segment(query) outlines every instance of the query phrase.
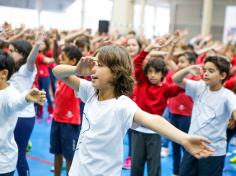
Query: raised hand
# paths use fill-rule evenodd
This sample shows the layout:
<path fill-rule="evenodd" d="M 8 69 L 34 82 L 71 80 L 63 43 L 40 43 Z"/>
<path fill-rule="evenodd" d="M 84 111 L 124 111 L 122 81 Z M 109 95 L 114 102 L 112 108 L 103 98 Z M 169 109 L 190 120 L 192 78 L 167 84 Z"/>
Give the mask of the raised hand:
<path fill-rule="evenodd" d="M 82 57 L 76 66 L 76 71 L 79 75 L 84 76 L 88 76 L 93 74 L 92 70 L 93 68 L 97 63 L 97 59 L 95 57 L 91 57 L 87 56 L 88 57 Z"/>
<path fill-rule="evenodd" d="M 195 76 L 200 75 L 201 75 L 202 67 L 203 66 L 197 65 L 193 65 L 189 67 L 189 73 Z"/>
<path fill-rule="evenodd" d="M 229 31 L 227 35 L 227 40 L 228 42 L 232 42 L 234 38 L 234 35 L 232 31 Z"/>
<path fill-rule="evenodd" d="M 158 43 L 149 44 L 144 50 L 144 51 L 149 52 L 154 49 L 159 50 L 164 47 L 165 47 L 171 43 L 167 41 L 165 42 L 167 43 L 164 43 L 161 45 Z"/>
<path fill-rule="evenodd" d="M 203 37 L 205 38 L 203 40 L 206 42 L 210 41 L 211 39 L 212 41 L 212 36 L 213 35 L 209 34 Z"/>
<path fill-rule="evenodd" d="M 224 48 L 224 44 L 217 42 L 215 44 L 214 43 L 212 47 L 213 51 L 217 51 L 215 52 L 222 50 Z"/>
<path fill-rule="evenodd" d="M 164 45 L 167 40 L 168 39 L 164 36 L 158 36 L 157 38 L 156 36 L 155 42 L 159 44 L 160 45 Z"/>
<path fill-rule="evenodd" d="M 192 155 L 197 158 L 202 158 L 211 156 L 213 154 L 214 150 L 210 148 L 207 144 L 209 144 L 211 143 L 207 138 L 199 136 L 189 135 L 188 136 L 184 142 L 183 143 L 184 148 Z"/>
<path fill-rule="evenodd" d="M 36 41 L 35 39 L 36 43 L 40 43 L 39 44 L 43 42 L 43 41 L 46 37 L 46 33 L 45 33 L 41 31 L 39 31 L 36 35 Z"/>
<path fill-rule="evenodd" d="M 27 102 L 33 102 L 37 103 L 41 105 L 43 105 L 44 101 L 45 103 L 46 97 L 46 93 L 45 91 L 41 91 L 36 88 L 32 88 L 34 89 L 31 89 L 29 93 L 28 92 L 25 98 Z"/>
<path fill-rule="evenodd" d="M 102 39 L 97 43 L 99 43 L 98 48 L 109 45 L 112 45 L 113 43 L 111 39 L 107 37 L 106 37 Z"/>

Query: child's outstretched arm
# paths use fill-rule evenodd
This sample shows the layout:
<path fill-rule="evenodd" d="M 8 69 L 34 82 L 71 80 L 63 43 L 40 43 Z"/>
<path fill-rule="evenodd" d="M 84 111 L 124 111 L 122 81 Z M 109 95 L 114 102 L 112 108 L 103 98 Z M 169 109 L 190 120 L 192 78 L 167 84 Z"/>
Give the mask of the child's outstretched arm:
<path fill-rule="evenodd" d="M 33 102 L 37 103 L 41 105 L 45 102 L 46 98 L 46 93 L 43 91 L 37 90 L 39 89 L 33 88 L 35 89 L 32 89 L 27 92 L 19 94 L 19 93 L 14 96 L 15 97 L 10 98 L 7 104 L 6 108 L 9 108 L 11 112 L 12 111 L 19 111 L 23 109 L 27 106 L 28 106 L 28 103 L 32 103 Z"/>
<path fill-rule="evenodd" d="M 172 80 L 179 86 L 182 88 L 185 88 L 186 82 L 184 78 L 189 74 L 198 75 L 199 75 L 201 70 L 201 66 L 199 65 L 193 65 L 189 66 L 177 72 L 172 76 Z"/>
<path fill-rule="evenodd" d="M 164 136 L 179 144 L 183 145 L 185 149 L 195 157 L 198 158 L 206 157 L 210 156 L 213 152 L 213 150 L 206 145 L 210 143 L 210 142 L 207 138 L 199 136 L 190 135 L 183 132 L 178 129 L 171 124 L 162 117 L 157 115 L 153 115 L 148 113 L 141 110 L 139 110 L 135 113 L 134 117 L 134 121 Z"/>
<path fill-rule="evenodd" d="M 53 73 L 57 78 L 62 80 L 69 86 L 76 91 L 79 91 L 80 83 L 80 78 L 79 78 L 75 75 L 84 76 L 88 76 L 93 74 L 92 69 L 96 64 L 97 63 L 95 58 L 93 57 L 82 57 L 76 66 L 64 65 L 62 64 L 57 66 L 53 69 Z"/>

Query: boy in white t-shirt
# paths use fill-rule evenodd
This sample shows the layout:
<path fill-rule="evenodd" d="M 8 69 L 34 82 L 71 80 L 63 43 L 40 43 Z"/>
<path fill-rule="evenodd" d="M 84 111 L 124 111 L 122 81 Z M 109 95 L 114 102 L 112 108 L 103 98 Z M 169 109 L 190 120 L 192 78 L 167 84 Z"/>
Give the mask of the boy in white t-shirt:
<path fill-rule="evenodd" d="M 211 146 L 214 150 L 213 156 L 206 158 L 200 160 L 195 158 L 186 151 L 180 168 L 180 175 L 183 176 L 189 175 L 187 176 L 221 176 L 223 172 L 224 162 L 225 157 L 226 153 L 226 131 L 229 120 L 231 116 L 236 120 L 236 98 L 235 94 L 231 91 L 223 87 L 223 83 L 226 79 L 229 74 L 230 68 L 230 63 L 224 58 L 216 56 L 212 56 L 205 59 L 203 69 L 203 81 L 196 81 L 184 79 L 189 73 L 196 74 L 200 74 L 201 66 L 197 65 L 190 66 L 174 74 L 172 78 L 173 78 L 174 82 L 186 90 L 186 94 L 192 97 L 194 103 L 192 112 L 190 128 L 188 133 L 194 135 L 199 135 L 208 137 L 212 141 Z"/>
<path fill-rule="evenodd" d="M 157 115 L 152 115 L 141 110 L 128 96 L 132 90 L 133 85 L 131 60 L 126 49 L 122 47 L 114 46 L 104 46 L 97 51 L 95 57 L 86 57 L 81 59 L 77 66 L 59 65 L 54 68 L 53 72 L 57 78 L 62 80 L 75 90 L 76 94 L 85 104 L 81 133 L 79 138 L 69 174 L 71 176 L 96 176 L 94 175 L 106 176 L 110 175 L 115 176 L 120 176 L 122 168 L 123 148 L 123 139 L 127 130 L 140 124 L 170 138 L 176 142 L 182 144 L 190 153 L 199 158 L 211 155 L 212 151 L 205 143 L 209 143 L 208 139 L 203 137 L 188 135 L 180 131 L 174 127 L 163 118 Z M 92 75 L 92 81 L 90 82 L 79 78 L 74 75 Z"/>
<path fill-rule="evenodd" d="M 6 53 L 0 50 L 0 135 L 0 176 L 4 175 L 5 176 L 13 176 L 16 167 L 17 157 L 18 151 L 13 132 L 17 121 L 17 112 L 25 108 L 31 102 L 35 102 L 41 104 L 45 101 L 45 92 L 34 89 L 28 92 L 24 93 L 19 93 L 8 81 L 15 70 L 15 64 L 12 58 Z"/>

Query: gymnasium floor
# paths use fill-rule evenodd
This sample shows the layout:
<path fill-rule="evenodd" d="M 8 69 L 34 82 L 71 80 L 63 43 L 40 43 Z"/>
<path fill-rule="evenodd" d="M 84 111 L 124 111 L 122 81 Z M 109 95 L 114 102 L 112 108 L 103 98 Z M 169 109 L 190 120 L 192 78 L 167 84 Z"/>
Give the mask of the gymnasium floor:
<path fill-rule="evenodd" d="M 49 144 L 50 122 L 46 122 L 46 120 L 44 120 L 40 122 L 37 121 L 34 128 L 31 138 L 32 144 L 32 151 L 28 153 L 28 160 L 30 168 L 31 176 L 53 176 L 53 174 L 50 170 L 50 169 L 53 165 L 53 157 L 54 156 L 49 153 Z M 162 158 L 162 176 L 171 176 L 172 165 L 172 161 L 171 156 L 170 156 L 166 158 Z M 225 167 L 224 176 L 235 176 L 236 174 L 236 163 L 233 164 L 229 163 L 229 157 L 226 158 L 226 163 Z M 127 156 L 128 142 L 127 136 L 124 140 L 124 156 Z M 122 172 L 122 176 L 128 176 L 130 175 L 129 170 L 123 170 Z M 236 147 L 230 146 L 230 151 L 236 150 Z M 65 172 L 64 170 L 62 176 L 66 176 Z M 14 176 L 18 176 L 17 172 Z M 145 176 L 147 175 L 146 173 Z"/>

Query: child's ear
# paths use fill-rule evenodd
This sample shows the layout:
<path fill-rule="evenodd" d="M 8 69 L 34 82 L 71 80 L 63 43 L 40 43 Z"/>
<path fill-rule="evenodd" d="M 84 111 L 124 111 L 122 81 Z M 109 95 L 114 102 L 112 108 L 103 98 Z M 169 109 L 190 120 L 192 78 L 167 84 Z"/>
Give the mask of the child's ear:
<path fill-rule="evenodd" d="M 225 72 L 221 72 L 223 73 L 220 73 L 222 81 L 223 80 L 226 78 L 227 74 Z"/>
<path fill-rule="evenodd" d="M 75 59 L 74 57 L 71 61 L 72 66 L 73 65 L 76 65 L 77 61 L 76 57 Z"/>
<path fill-rule="evenodd" d="M 1 80 L 7 80 L 8 75 L 8 71 L 9 70 L 5 69 L 0 71 L 1 73 Z"/>

